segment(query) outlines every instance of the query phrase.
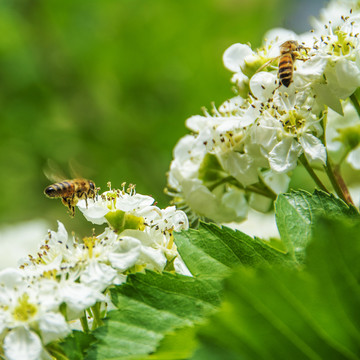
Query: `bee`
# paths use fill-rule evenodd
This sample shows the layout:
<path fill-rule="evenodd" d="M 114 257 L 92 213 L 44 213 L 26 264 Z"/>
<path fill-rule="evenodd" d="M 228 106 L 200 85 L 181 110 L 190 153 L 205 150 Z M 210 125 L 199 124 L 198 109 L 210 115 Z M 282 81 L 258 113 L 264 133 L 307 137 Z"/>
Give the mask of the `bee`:
<path fill-rule="evenodd" d="M 292 80 L 294 68 L 294 63 L 296 59 L 300 57 L 299 51 L 302 49 L 307 50 L 304 46 L 298 44 L 298 42 L 293 40 L 289 40 L 280 45 L 280 53 L 278 73 L 280 84 L 284 85 L 285 87 L 289 86 Z"/>
<path fill-rule="evenodd" d="M 278 74 L 280 85 L 283 85 L 288 88 L 292 80 L 294 69 L 294 63 L 296 59 L 303 61 L 309 60 L 306 58 L 301 58 L 300 50 L 304 50 L 307 53 L 308 48 L 305 47 L 294 40 L 289 40 L 280 45 L 280 56 L 271 59 L 258 69 L 257 72 L 261 70 L 275 60 L 279 59 Z"/>
<path fill-rule="evenodd" d="M 69 210 L 71 218 L 75 213 L 75 206 L 80 199 L 85 199 L 86 205 L 87 207 L 87 199 L 95 199 L 97 193 L 97 189 L 93 181 L 79 178 L 77 179 L 67 180 L 60 182 L 55 183 L 45 188 L 44 193 L 47 197 L 52 198 L 61 198 L 62 202 Z"/>

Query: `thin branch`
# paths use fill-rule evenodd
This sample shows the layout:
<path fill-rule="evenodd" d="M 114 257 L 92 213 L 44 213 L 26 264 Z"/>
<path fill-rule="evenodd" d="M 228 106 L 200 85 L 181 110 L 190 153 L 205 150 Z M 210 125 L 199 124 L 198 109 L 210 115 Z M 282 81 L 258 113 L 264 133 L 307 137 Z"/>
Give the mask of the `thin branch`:
<path fill-rule="evenodd" d="M 277 196 L 272 190 L 266 187 L 262 188 L 259 187 L 255 185 L 245 187 L 238 182 L 234 177 L 230 176 L 228 176 L 215 183 L 210 186 L 208 186 L 208 188 L 211 192 L 213 190 L 220 185 L 228 183 L 236 187 L 245 191 L 253 192 L 268 198 L 275 200 Z"/>
<path fill-rule="evenodd" d="M 324 167 L 327 174 L 330 180 L 335 191 L 340 198 L 348 204 L 354 205 L 354 203 L 352 199 L 349 191 L 340 173 L 339 168 L 339 167 L 335 165 L 335 166 L 332 165 L 330 160 L 328 159 L 327 165 L 325 166 Z"/>
<path fill-rule="evenodd" d="M 304 154 L 303 153 L 299 159 L 302 164 L 314 181 L 319 187 L 319 188 L 327 193 L 330 193 L 323 183 L 317 175 L 313 169 L 310 165 Z"/>

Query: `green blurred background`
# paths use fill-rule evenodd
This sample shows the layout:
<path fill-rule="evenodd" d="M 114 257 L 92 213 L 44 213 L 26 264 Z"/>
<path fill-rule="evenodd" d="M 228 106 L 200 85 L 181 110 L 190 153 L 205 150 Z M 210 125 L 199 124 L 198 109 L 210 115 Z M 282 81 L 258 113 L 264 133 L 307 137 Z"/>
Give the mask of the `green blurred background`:
<path fill-rule="evenodd" d="M 229 81 L 231 74 L 222 65 L 222 54 L 227 47 L 236 42 L 248 42 L 258 47 L 264 33 L 275 26 L 286 26 L 300 31 L 308 28 L 307 22 L 308 12 L 299 17 L 299 13 L 308 7 L 304 2 L 293 2 L 278 0 L 86 0 L 1 0 L 0 5 L 0 159 L 1 177 L 0 225 L 37 218 L 46 218 L 54 229 L 57 218 L 72 230 L 80 230 L 87 224 L 80 215 L 71 220 L 61 202 L 48 199 L 43 195 L 43 189 L 51 183 L 44 174 L 49 159 L 55 163 L 70 177 L 69 163 L 75 163 L 78 173 L 92 180 L 105 191 L 109 179 L 116 188 L 124 181 L 137 184 L 137 192 L 154 195 L 162 208 L 168 205 L 168 199 L 163 192 L 174 146 L 180 137 L 187 133 L 184 122 L 187 117 L 201 112 L 202 105 L 209 107 L 212 100 L 218 105 L 233 95 Z"/>

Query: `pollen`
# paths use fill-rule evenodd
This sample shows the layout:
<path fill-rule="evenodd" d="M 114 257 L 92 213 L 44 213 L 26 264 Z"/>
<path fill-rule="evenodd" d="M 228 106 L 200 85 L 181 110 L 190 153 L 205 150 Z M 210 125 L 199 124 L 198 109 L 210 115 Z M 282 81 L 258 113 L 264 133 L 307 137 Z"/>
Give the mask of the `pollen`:
<path fill-rule="evenodd" d="M 36 306 L 36 305 L 33 304 L 29 302 L 29 298 L 28 294 L 24 294 L 23 296 L 18 299 L 18 303 L 13 312 L 13 318 L 18 321 L 25 322 L 27 322 L 35 316 L 38 310 Z"/>
<path fill-rule="evenodd" d="M 98 241 L 99 240 L 95 237 L 84 237 L 83 240 L 84 244 L 87 249 L 89 254 L 89 258 L 92 258 L 93 256 L 93 250 L 96 245 L 96 244 Z"/>

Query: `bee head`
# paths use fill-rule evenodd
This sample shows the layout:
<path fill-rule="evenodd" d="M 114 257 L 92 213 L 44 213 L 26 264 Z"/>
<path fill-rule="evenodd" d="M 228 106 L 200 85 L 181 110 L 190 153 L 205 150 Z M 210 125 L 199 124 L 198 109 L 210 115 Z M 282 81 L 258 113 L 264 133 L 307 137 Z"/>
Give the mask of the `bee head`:
<path fill-rule="evenodd" d="M 289 40 L 280 45 L 280 52 L 283 53 L 281 54 L 290 52 L 295 51 L 299 48 L 299 45 L 297 41 L 293 40 Z"/>
<path fill-rule="evenodd" d="M 89 188 L 90 188 L 89 190 L 88 197 L 94 199 L 97 194 L 97 190 L 96 186 L 94 182 L 90 180 L 89 183 Z"/>

